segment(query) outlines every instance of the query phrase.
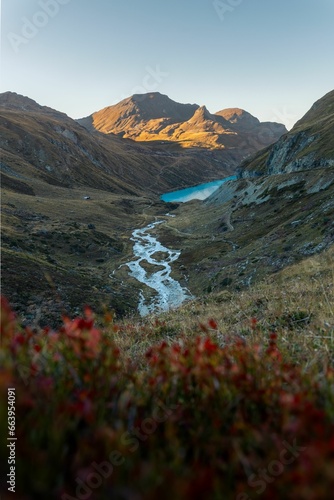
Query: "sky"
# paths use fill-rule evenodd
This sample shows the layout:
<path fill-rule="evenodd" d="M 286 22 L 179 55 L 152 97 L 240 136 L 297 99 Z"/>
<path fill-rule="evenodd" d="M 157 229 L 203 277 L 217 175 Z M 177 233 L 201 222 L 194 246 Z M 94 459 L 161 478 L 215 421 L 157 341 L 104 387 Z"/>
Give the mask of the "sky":
<path fill-rule="evenodd" d="M 205 105 L 211 113 L 230 107 L 238 107 L 247 110 L 262 121 L 279 121 L 289 128 L 302 117 L 315 101 L 334 88 L 334 0 L 1 0 L 1 69 L 0 92 L 11 91 L 28 96 L 39 103 L 66 113 L 73 118 L 83 117 L 136 93 L 160 92 L 179 102 Z"/>

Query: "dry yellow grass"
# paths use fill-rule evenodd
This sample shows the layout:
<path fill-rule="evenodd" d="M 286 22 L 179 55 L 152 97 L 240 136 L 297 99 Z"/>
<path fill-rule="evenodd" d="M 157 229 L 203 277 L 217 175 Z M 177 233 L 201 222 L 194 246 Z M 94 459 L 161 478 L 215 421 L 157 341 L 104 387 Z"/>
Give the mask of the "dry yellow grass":
<path fill-rule="evenodd" d="M 233 292 L 225 291 L 192 301 L 173 311 L 140 319 L 132 317 L 119 324 L 120 330 L 112 333 L 124 355 L 140 362 L 145 352 L 152 344 L 165 340 L 170 343 L 204 333 L 200 325 L 208 325 L 208 320 L 212 318 L 219 324 L 217 330 L 208 327 L 208 334 L 221 344 L 228 342 L 238 337 L 251 344 L 267 344 L 270 332 L 276 332 L 278 336 L 278 344 L 286 361 L 299 364 L 306 370 L 313 368 L 319 373 L 334 363 L 334 246 L 327 251 L 289 267 L 242 292 Z"/>

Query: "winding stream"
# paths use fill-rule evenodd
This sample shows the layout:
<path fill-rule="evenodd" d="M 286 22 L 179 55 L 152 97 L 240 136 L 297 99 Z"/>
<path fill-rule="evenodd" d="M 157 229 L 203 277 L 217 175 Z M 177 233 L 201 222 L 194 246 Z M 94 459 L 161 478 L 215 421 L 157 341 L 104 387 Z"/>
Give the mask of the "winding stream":
<path fill-rule="evenodd" d="M 162 245 L 150 232 L 156 226 L 165 222 L 164 219 L 150 224 L 143 228 L 134 230 L 130 239 L 134 242 L 133 251 L 135 258 L 134 260 L 122 265 L 128 266 L 130 270 L 129 275 L 155 291 L 154 296 L 150 292 L 149 297 L 145 297 L 144 290 L 140 291 L 138 310 L 142 317 L 150 313 L 168 310 L 179 306 L 187 299 L 194 298 L 187 288 L 181 286 L 179 282 L 173 279 L 170 275 L 172 270 L 170 265 L 179 258 L 181 252 L 176 250 L 172 250 Z M 216 190 L 222 184 L 230 180 L 235 180 L 237 176 L 230 176 L 223 179 L 172 192 L 161 196 L 162 201 L 177 202 L 186 202 L 193 199 L 205 199 Z M 175 215 L 165 214 L 170 217 L 175 217 Z"/>
<path fill-rule="evenodd" d="M 125 264 L 130 270 L 129 275 L 157 292 L 152 298 L 146 300 L 143 289 L 141 290 L 139 299 L 138 310 L 141 316 L 160 311 L 165 311 L 180 306 L 183 301 L 192 297 L 189 291 L 185 288 L 181 286 L 179 282 L 173 279 L 170 275 L 172 270 L 171 264 L 178 259 L 181 252 L 176 250 L 171 250 L 160 243 L 149 231 L 156 226 L 166 221 L 157 221 L 143 228 L 134 230 L 131 239 L 134 243 L 133 250 L 136 259 Z M 141 264 L 150 268 L 153 266 L 151 271 L 147 271 Z M 158 270 L 153 270 L 155 266 Z"/>

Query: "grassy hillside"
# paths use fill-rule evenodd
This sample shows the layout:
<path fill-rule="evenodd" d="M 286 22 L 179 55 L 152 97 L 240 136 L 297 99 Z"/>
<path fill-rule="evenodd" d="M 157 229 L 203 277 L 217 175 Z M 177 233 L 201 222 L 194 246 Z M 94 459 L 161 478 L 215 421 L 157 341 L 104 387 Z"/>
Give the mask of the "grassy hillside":
<path fill-rule="evenodd" d="M 197 296 L 223 290 L 242 290 L 265 277 L 299 261 L 310 255 L 314 255 L 330 247 L 334 241 L 334 151 L 332 147 L 334 128 L 333 114 L 334 92 L 330 92 L 316 103 L 291 131 L 280 139 L 272 146 L 262 151 L 240 166 L 240 179 L 224 184 L 204 202 L 182 203 L 174 213 L 178 216 L 157 229 L 162 240 L 181 249 L 180 267 L 175 270 L 175 275 L 186 281 L 191 291 Z M 240 119 L 239 115 L 231 110 L 232 119 Z"/>
<path fill-rule="evenodd" d="M 129 238 L 134 229 L 151 221 L 155 214 L 165 214 L 169 207 L 160 201 L 154 202 L 150 198 L 112 194 L 106 191 L 84 188 L 66 189 L 35 180 L 34 187 L 38 195 L 33 196 L 3 189 L 2 196 L 2 292 L 11 299 L 15 310 L 20 313 L 24 322 L 39 322 L 53 325 L 60 320 L 62 313 L 71 314 L 78 313 L 83 303 L 91 303 L 98 311 L 102 311 L 104 306 L 114 309 L 120 316 L 134 309 L 137 303 L 137 293 L 133 285 L 123 280 L 122 275 L 111 278 L 111 273 L 132 256 L 132 243 Z M 83 199 L 88 193 L 90 200 Z"/>
<path fill-rule="evenodd" d="M 190 202 L 182 205 L 174 212 L 177 216 L 157 229 L 161 240 L 171 246 L 183 250 L 174 273 L 182 280 L 186 280 L 187 285 L 196 296 L 223 290 L 243 290 L 259 280 L 301 260 L 310 255 L 314 255 L 331 246 L 334 240 L 334 169 L 318 169 L 311 171 L 237 180 L 227 182 L 204 202 Z"/>
<path fill-rule="evenodd" d="M 183 338 L 194 339 L 200 332 L 208 334 L 222 345 L 240 339 L 250 345 L 265 342 L 271 332 L 277 332 L 279 348 L 287 361 L 302 366 L 305 370 L 314 365 L 321 371 L 334 364 L 334 248 L 332 245 L 328 250 L 285 268 L 240 291 L 234 291 L 225 289 L 205 295 L 187 303 L 177 310 L 142 319 L 140 323 L 135 323 L 133 333 L 124 337 L 121 330 L 114 336 L 122 351 L 135 358 L 141 357 L 154 338 L 154 342 L 161 340 L 172 342 Z M 214 319 L 218 326 L 218 330 L 207 325 L 210 318 Z M 140 329 L 143 325 L 155 334 L 142 334 Z"/>

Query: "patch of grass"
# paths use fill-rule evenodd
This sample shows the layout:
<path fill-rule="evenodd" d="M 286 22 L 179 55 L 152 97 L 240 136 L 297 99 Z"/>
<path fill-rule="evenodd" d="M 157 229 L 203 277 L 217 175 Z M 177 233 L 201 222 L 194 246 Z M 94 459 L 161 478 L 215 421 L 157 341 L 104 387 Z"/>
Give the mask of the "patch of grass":
<path fill-rule="evenodd" d="M 285 358 L 304 367 L 316 362 L 324 369 L 334 363 L 334 247 L 331 247 L 327 252 L 308 258 L 281 271 L 242 291 L 225 290 L 207 295 L 189 302 L 174 311 L 170 311 L 156 316 L 149 316 L 138 321 L 133 316 L 133 334 L 123 335 L 121 331 L 115 337 L 123 352 L 131 352 L 131 356 L 141 358 L 149 342 L 149 337 L 142 344 L 140 330 L 145 327 L 149 332 L 156 320 L 163 323 L 164 329 L 155 330 L 155 340 L 158 331 L 160 340 L 169 340 L 163 331 L 174 332 L 170 338 L 192 338 L 200 333 L 200 324 L 205 324 L 210 316 L 218 323 L 218 331 L 212 332 L 213 337 L 223 344 L 229 339 L 238 338 L 241 332 L 250 346 L 264 341 L 273 330 L 277 335 L 277 343 Z M 256 329 L 252 322 L 256 318 Z"/>

